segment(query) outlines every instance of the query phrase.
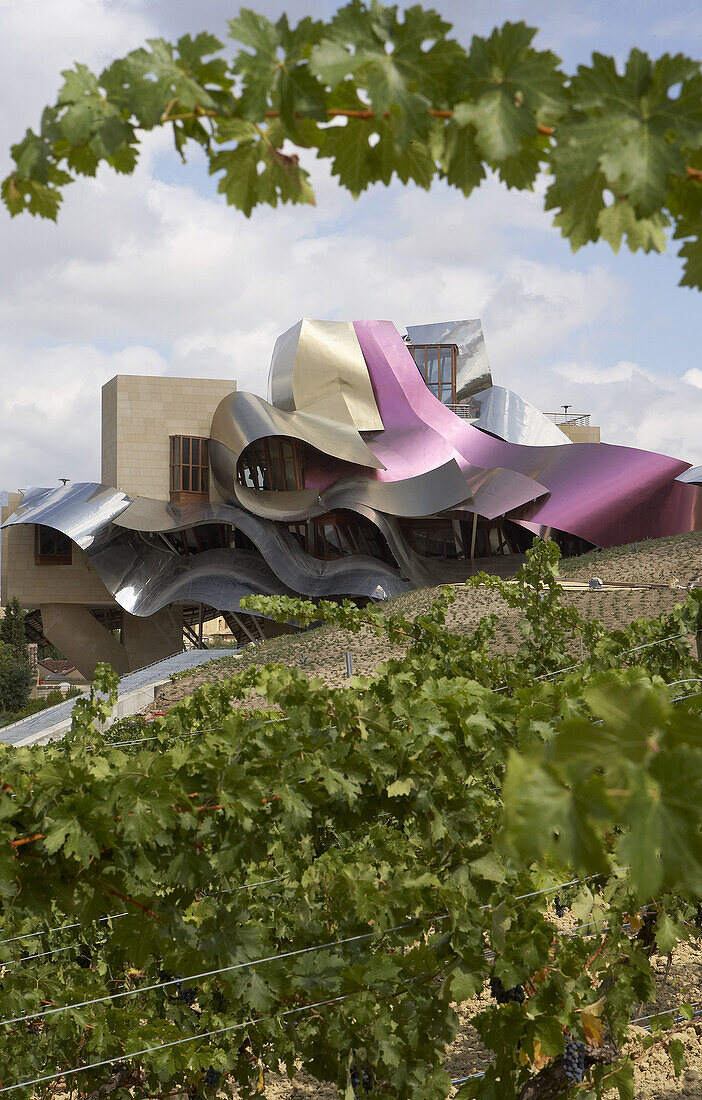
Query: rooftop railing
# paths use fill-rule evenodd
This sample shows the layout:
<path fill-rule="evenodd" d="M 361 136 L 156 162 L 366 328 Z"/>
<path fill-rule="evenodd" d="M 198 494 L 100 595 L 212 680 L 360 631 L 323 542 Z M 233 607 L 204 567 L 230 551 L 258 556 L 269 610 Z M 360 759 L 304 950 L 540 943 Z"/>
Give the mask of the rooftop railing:
<path fill-rule="evenodd" d="M 446 407 L 450 409 L 453 413 L 461 418 L 471 420 L 479 418 L 479 410 L 474 403 L 466 403 L 464 404 L 447 404 Z"/>
<path fill-rule="evenodd" d="M 544 415 L 555 424 L 562 425 L 576 425 L 586 427 L 590 427 L 590 414 L 581 414 L 559 411 L 561 412 L 545 412 Z"/>

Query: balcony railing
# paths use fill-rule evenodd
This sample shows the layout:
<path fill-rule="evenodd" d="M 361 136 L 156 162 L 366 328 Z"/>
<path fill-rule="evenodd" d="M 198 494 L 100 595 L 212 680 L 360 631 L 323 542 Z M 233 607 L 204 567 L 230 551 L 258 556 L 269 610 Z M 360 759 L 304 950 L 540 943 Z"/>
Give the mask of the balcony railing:
<path fill-rule="evenodd" d="M 573 425 L 589 427 L 590 423 L 590 414 L 583 414 L 560 412 L 545 412 L 544 415 L 555 424 L 562 425 Z"/>
<path fill-rule="evenodd" d="M 450 409 L 453 413 L 461 418 L 470 420 L 477 419 L 480 414 L 479 409 L 476 404 L 468 402 L 463 404 L 446 404 L 446 407 Z"/>

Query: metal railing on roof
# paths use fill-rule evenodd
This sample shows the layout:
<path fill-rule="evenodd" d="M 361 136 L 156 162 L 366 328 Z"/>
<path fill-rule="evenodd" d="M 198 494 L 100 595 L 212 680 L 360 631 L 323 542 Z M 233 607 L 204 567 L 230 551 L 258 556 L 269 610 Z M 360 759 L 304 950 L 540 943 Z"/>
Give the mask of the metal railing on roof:
<path fill-rule="evenodd" d="M 544 415 L 555 424 L 561 425 L 566 424 L 586 427 L 590 427 L 590 414 L 582 414 L 559 411 L 560 412 L 545 412 Z"/>
<path fill-rule="evenodd" d="M 478 418 L 479 414 L 479 410 L 474 403 L 468 402 L 463 404 L 446 404 L 446 407 L 450 409 L 453 413 L 461 418 L 471 420 Z"/>

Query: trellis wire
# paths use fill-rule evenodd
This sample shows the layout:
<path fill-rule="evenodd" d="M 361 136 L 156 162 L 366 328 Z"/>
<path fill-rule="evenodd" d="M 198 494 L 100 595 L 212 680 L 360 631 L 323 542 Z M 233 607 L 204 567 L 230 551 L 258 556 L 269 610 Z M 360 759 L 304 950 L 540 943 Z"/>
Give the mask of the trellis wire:
<path fill-rule="evenodd" d="M 220 1034 L 312 1010 L 317 1008 L 341 1003 L 353 995 L 349 993 L 334 998 L 330 998 L 264 1017 L 254 1018 L 241 1022 L 143 1049 L 96 1062 L 32 1079 L 12 1085 L 0 1087 L 0 1093 L 7 1092 L 55 1080 L 64 1079 L 69 1076 L 125 1061 L 164 1049 L 170 1048 L 199 1039 L 205 1039 Z M 645 1024 L 652 1020 L 668 1016 L 668 1012 L 662 1011 L 629 1020 L 629 1026 Z M 479 1079 L 485 1076 L 484 1071 L 450 1081 L 453 1087 L 474 1079 Z M 702 1014 L 702 1008 L 695 1008 L 691 1017 L 682 1014 L 673 1018 L 673 1023 L 685 1022 Z M 651 1032 L 651 1024 L 644 1029 Z M 33 1017 L 22 1017 L 21 1019 L 28 1020 Z M 692 1007 L 701 1003 L 696 1001 Z"/>
<path fill-rule="evenodd" d="M 669 1013 L 663 1011 L 629 1020 L 629 1026 L 637 1025 L 655 1019 L 669 1015 Z M 471 1080 L 480 1079 L 485 1076 L 485 1071 L 482 1071 L 452 1080 L 450 1085 L 457 1086 Z M 702 1015 L 702 1007 L 695 1009 L 690 1018 L 684 1015 L 680 1015 L 673 1018 L 673 1023 L 677 1023 L 687 1021 L 692 1018 Z M 651 1031 L 650 1025 L 643 1030 Z M 696 1005 L 701 1002 L 695 1002 Z"/>
<path fill-rule="evenodd" d="M 320 950 L 336 948 L 345 944 L 382 936 L 407 928 L 414 924 L 415 920 L 381 931 L 375 931 L 308 947 L 285 952 L 178 978 L 171 979 L 132 990 L 116 992 L 104 996 L 66 1005 L 49 1008 L 41 1012 L 10 1018 L 0 1019 L 0 1024 L 5 1025 L 30 1021 L 59 1013 L 140 994 L 174 985 L 182 985 L 186 983 L 250 967 L 277 960 L 299 956 Z"/>
<path fill-rule="evenodd" d="M 18 964 L 56 954 L 64 953 L 71 950 L 75 950 L 79 941 L 75 941 L 65 947 L 50 949 L 50 950 L 25 956 L 15 960 L 10 960 L 7 962 L 0 962 L 0 969 L 4 972 L 12 969 Z"/>
<path fill-rule="evenodd" d="M 687 633 L 680 633 L 678 634 L 626 649 L 614 655 L 619 657 L 648 648 L 673 640 L 686 637 Z M 573 664 L 549 673 L 542 674 L 533 678 L 536 681 L 547 679 L 575 669 L 582 665 L 585 661 L 580 661 Z M 507 685 L 493 691 L 500 692 L 507 690 Z"/>
<path fill-rule="evenodd" d="M 62 953 L 75 948 L 80 943 L 77 939 L 66 947 L 50 949 L 46 951 L 21 957 L 16 960 L 9 960 L 4 963 L 0 962 L 0 969 L 8 970 L 18 963 L 22 963 L 55 954 Z M 255 883 L 225 889 L 219 893 L 227 893 L 245 889 L 251 889 L 255 887 L 285 880 L 287 876 L 277 876 L 267 880 L 262 880 Z M 113 919 L 130 914 L 126 911 L 109 918 L 100 918 L 100 920 Z M 46 934 L 45 932 L 30 933 L 26 938 L 40 936 Z M 212 894 L 204 894 L 200 897 L 212 897 L 218 895 Z M 68 925 L 63 928 L 81 927 L 81 925 Z M 56 931 L 61 929 L 53 929 Z"/>
<path fill-rule="evenodd" d="M 0 946 L 8 943 L 50 934 L 56 932 L 90 926 L 79 922 L 33 932 L 27 933 L 0 941 Z M 278 876 L 274 878 L 228 888 L 221 893 L 238 891 L 243 890 L 253 889 L 259 886 L 278 881 L 286 876 Z M 95 923 L 99 923 L 117 919 L 129 915 L 129 911 L 123 911 L 116 914 L 112 914 L 97 918 Z M 213 895 L 201 895 L 205 896 L 215 896 Z"/>
<path fill-rule="evenodd" d="M 49 934 L 70 929 L 84 927 L 80 922 L 70 924 L 19 935 L 0 941 L 0 946 L 8 943 Z M 129 915 L 127 910 L 119 913 L 107 915 L 96 919 L 96 924 Z"/>
<path fill-rule="evenodd" d="M 630 1026 L 637 1025 L 644 1022 L 672 1015 L 668 1010 L 663 1010 L 628 1021 Z M 673 1023 L 682 1022 L 694 1018 L 702 1014 L 702 1002 L 694 1002 L 689 1006 L 694 1009 L 690 1018 L 683 1014 L 673 1017 Z M 650 1026 L 645 1030 L 651 1030 Z"/>
<path fill-rule="evenodd" d="M 107 738 L 102 747 L 106 744 L 113 746 L 120 747 L 124 745 L 131 745 L 156 740 L 166 740 L 177 737 L 186 736 L 193 736 L 209 732 L 222 732 L 221 726 L 188 731 L 182 731 L 170 733 L 162 733 L 143 738 L 139 738 L 127 741 L 111 741 Z M 280 717 L 272 719 L 264 720 L 261 724 L 274 724 L 279 722 L 288 720 L 287 715 L 281 715 Z"/>
<path fill-rule="evenodd" d="M 696 697 L 702 694 L 702 690 L 697 692 L 692 692 L 675 698 L 670 702 L 675 703 L 694 697 Z"/>
<path fill-rule="evenodd" d="M 0 1087 L 0 1094 L 3 1093 L 49 1081 L 57 1080 L 102 1067 L 129 1060 L 163 1049 L 171 1048 L 182 1044 L 266 1022 L 344 1001 L 353 994 L 345 994 L 338 997 L 324 1000 L 264 1017 L 252 1018 L 245 1021 L 189 1036 L 176 1040 L 113 1057 L 96 1062 L 32 1079 L 7 1086 Z"/>
<path fill-rule="evenodd" d="M 0 1094 L 50 1081 L 58 1080 L 94 1069 L 133 1059 L 163 1049 L 167 1049 L 200 1039 L 205 1039 L 210 1037 L 262 1023 L 343 1002 L 353 995 L 349 993 L 280 1012 L 267 1017 L 251 1018 L 245 1021 L 178 1039 L 100 1061 L 46 1075 L 7 1086 L 0 1087 Z M 470 1080 L 484 1077 L 485 1073 L 481 1072 L 464 1077 L 452 1080 L 451 1084 L 455 1086 Z M 629 1022 L 630 1026 L 666 1015 L 666 1013 L 656 1013 L 649 1016 L 640 1017 Z M 688 1019 L 686 1016 L 675 1017 L 673 1022 L 681 1022 Z M 702 1014 L 702 1008 L 693 1012 L 693 1017 Z"/>
<path fill-rule="evenodd" d="M 17 1017 L 0 1019 L 0 1025 L 8 1025 L 19 1022 L 26 1022 L 58 1013 L 139 994 L 174 985 L 178 985 L 223 973 L 258 965 L 264 963 L 311 953 L 318 950 L 331 949 L 345 944 L 387 935 L 413 926 L 420 918 L 413 919 L 387 929 L 361 934 L 308 947 L 285 952 L 216 969 L 156 983 L 136 989 L 118 992 L 105 996 L 68 1005 L 52 1007 L 41 1012 Z M 513 900 L 518 901 L 540 896 L 601 877 L 601 873 L 582 879 L 577 879 L 564 883 L 556 884 L 544 889 L 516 896 Z M 436 923 L 450 918 L 448 914 L 435 918 Z M 480 911 L 486 911 L 492 908 L 491 904 L 480 906 Z"/>

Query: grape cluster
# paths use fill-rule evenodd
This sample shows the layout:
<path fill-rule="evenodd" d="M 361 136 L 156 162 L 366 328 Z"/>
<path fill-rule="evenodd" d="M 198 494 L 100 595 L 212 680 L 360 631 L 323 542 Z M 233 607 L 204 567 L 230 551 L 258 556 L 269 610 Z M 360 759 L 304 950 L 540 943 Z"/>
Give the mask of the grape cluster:
<path fill-rule="evenodd" d="M 218 1012 L 223 1012 L 229 1005 L 228 999 L 222 994 L 220 990 L 216 989 L 213 992 L 213 999 L 215 1007 Z"/>
<path fill-rule="evenodd" d="M 175 987 L 176 1000 L 180 1000 L 190 1007 L 197 1001 L 198 988 L 192 989 L 193 988 L 183 989 L 181 979 L 182 976 L 178 974 L 170 974 L 161 970 L 160 977 L 160 981 L 166 983 L 177 980 Z"/>
<path fill-rule="evenodd" d="M 584 1079 L 585 1069 L 585 1046 L 580 1042 L 575 1040 L 569 1036 L 566 1041 L 563 1061 L 564 1073 L 567 1081 L 571 1083 L 580 1083 Z"/>
<path fill-rule="evenodd" d="M 560 918 L 564 917 L 568 910 L 568 905 L 561 903 L 560 897 L 557 893 L 554 898 L 554 905 L 557 917 Z"/>
<path fill-rule="evenodd" d="M 497 977 L 490 978 L 490 990 L 492 995 L 499 1005 L 511 1002 L 522 1004 L 525 998 L 523 987 L 518 985 L 506 991 L 501 980 Z"/>
<path fill-rule="evenodd" d="M 221 1072 L 211 1067 L 206 1072 L 204 1076 L 204 1084 L 209 1087 L 216 1087 L 218 1084 L 221 1076 Z"/>
<path fill-rule="evenodd" d="M 644 914 L 642 925 L 636 935 L 636 939 L 642 942 L 645 948 L 653 949 L 655 945 L 655 927 L 657 919 L 657 912 Z"/>
<path fill-rule="evenodd" d="M 92 960 L 92 953 L 90 947 L 84 943 L 80 943 L 79 948 L 79 953 L 76 960 L 77 964 L 82 968 L 86 969 L 90 968 Z"/>
<path fill-rule="evenodd" d="M 362 1087 L 365 1092 L 372 1090 L 373 1082 L 370 1073 L 364 1068 L 358 1069 L 354 1064 L 350 1068 L 350 1077 L 355 1096 L 359 1096 Z"/>

